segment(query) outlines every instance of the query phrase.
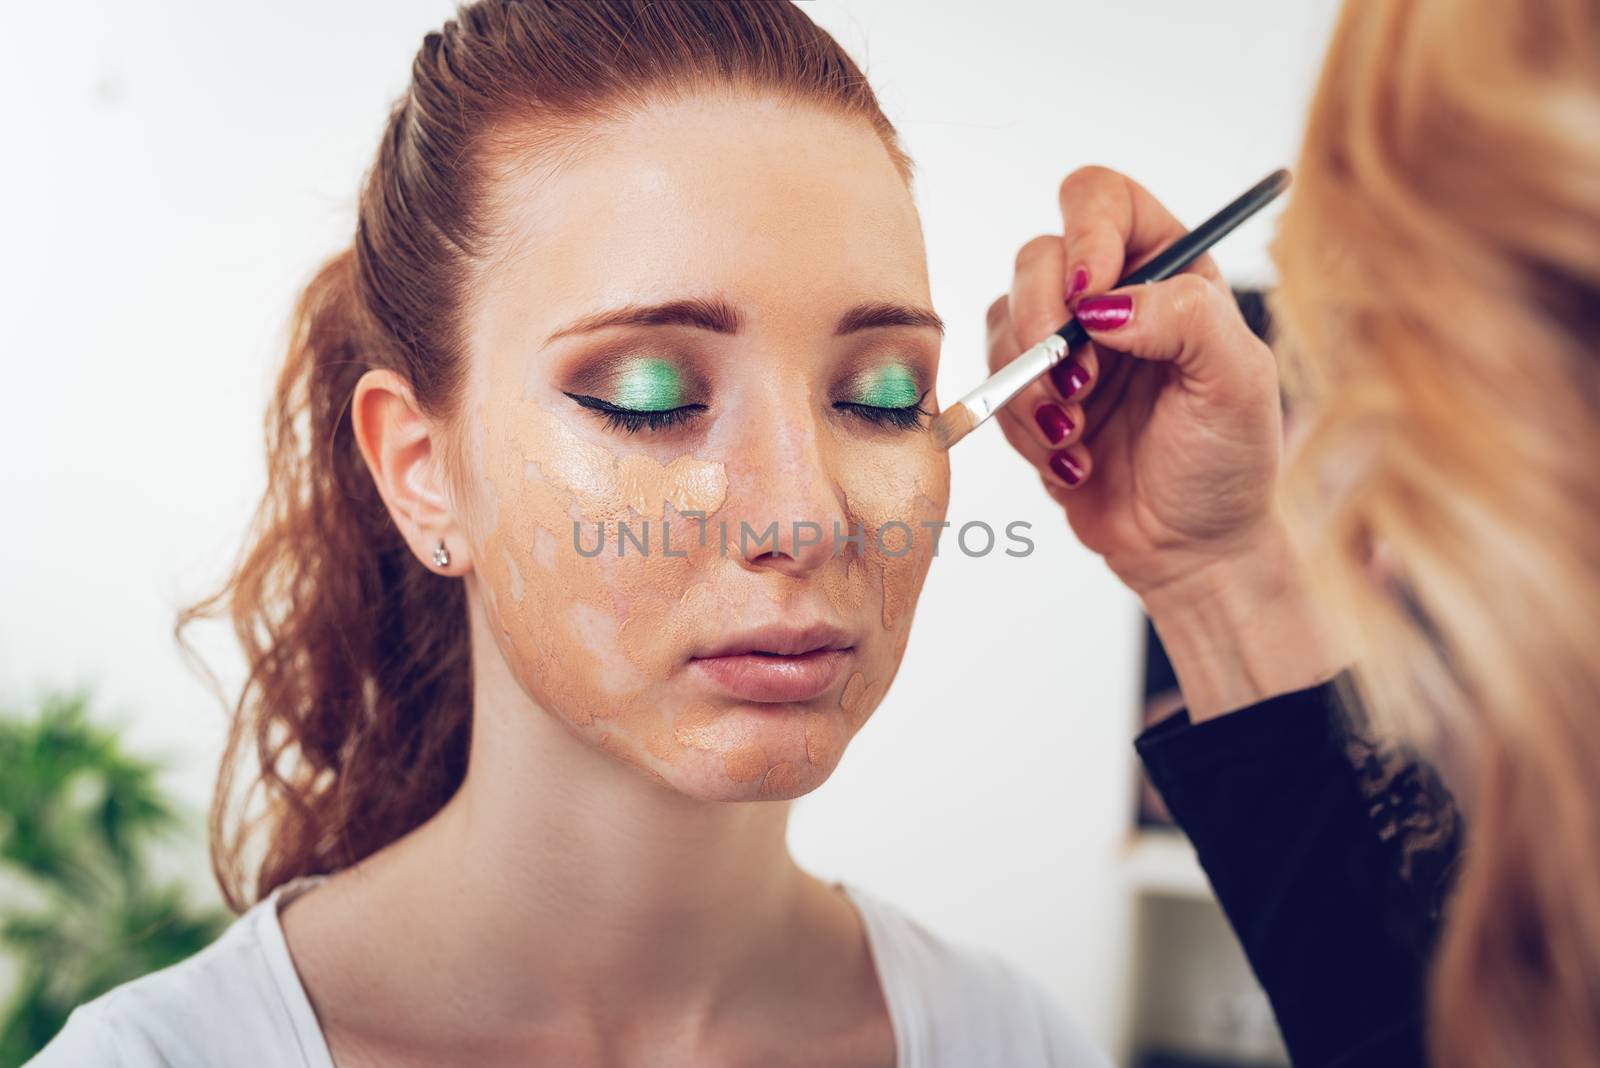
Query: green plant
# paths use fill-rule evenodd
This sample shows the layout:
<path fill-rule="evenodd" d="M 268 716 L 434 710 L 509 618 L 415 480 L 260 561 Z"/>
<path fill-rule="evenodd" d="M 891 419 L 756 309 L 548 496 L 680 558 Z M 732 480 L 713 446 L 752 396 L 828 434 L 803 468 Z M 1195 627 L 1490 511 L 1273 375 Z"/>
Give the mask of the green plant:
<path fill-rule="evenodd" d="M 0 1064 L 22 1064 L 58 1032 L 72 1008 L 125 981 L 186 958 L 216 938 L 232 917 L 223 910 L 193 908 L 178 884 L 156 884 L 145 855 L 156 840 L 181 829 L 184 823 L 157 783 L 164 764 L 126 753 L 116 730 L 90 721 L 88 692 L 81 690 L 46 695 L 31 715 L 0 707 L 0 879 L 9 889 L 0 899 L 0 949 L 14 961 L 18 981 L 0 1016 Z"/>

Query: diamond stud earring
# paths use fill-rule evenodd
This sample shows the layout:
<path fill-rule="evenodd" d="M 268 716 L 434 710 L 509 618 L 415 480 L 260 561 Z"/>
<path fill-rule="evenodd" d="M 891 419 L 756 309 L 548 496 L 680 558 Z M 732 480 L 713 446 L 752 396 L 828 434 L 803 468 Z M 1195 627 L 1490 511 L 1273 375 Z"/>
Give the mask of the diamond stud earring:
<path fill-rule="evenodd" d="M 450 555 L 446 547 L 443 539 L 440 539 L 433 553 L 432 559 L 435 565 L 442 568 L 448 566 L 450 562 Z"/>

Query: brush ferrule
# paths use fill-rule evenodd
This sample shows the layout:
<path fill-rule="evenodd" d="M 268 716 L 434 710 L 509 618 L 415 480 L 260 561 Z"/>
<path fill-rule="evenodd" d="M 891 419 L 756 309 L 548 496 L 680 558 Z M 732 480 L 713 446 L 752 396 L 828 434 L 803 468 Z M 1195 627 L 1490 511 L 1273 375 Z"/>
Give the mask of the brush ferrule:
<path fill-rule="evenodd" d="M 1052 333 L 1020 355 L 959 401 L 968 407 L 980 422 L 986 420 L 1035 380 L 1064 358 L 1068 350 L 1067 341 L 1057 333 Z"/>

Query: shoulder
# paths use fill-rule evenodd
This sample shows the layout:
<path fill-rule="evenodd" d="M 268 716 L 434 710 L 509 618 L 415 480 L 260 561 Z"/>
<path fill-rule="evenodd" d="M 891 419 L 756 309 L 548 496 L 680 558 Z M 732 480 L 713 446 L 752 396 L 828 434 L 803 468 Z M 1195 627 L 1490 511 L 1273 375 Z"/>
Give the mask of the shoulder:
<path fill-rule="evenodd" d="M 901 1063 L 921 1068 L 979 1064 L 1004 1064 L 1011 1068 L 1110 1068 L 1111 1060 L 1082 1034 L 1058 1000 L 1043 984 L 997 953 L 943 937 L 900 908 L 851 884 L 844 885 L 862 912 L 898 1039 L 906 1046 Z"/>
<path fill-rule="evenodd" d="M 124 983 L 75 1008 L 56 1036 L 24 1068 L 224 1068 L 265 1063 L 294 1065 L 302 1063 L 289 1010 L 263 947 L 262 924 L 271 901 L 266 899 L 235 919 L 217 940 L 185 960 Z"/>

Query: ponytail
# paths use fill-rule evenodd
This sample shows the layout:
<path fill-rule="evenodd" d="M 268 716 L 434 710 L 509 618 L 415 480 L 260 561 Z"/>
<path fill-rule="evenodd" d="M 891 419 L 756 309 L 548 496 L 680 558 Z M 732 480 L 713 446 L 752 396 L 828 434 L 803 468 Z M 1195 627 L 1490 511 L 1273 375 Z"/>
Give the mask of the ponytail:
<path fill-rule="evenodd" d="M 213 869 L 229 908 L 244 911 L 251 835 L 263 824 L 271 829 L 254 887 L 255 898 L 297 875 L 335 870 L 355 862 L 422 823 L 452 795 L 464 776 L 470 715 L 469 645 L 461 581 L 438 576 L 417 561 L 386 511 L 354 438 L 349 402 L 377 342 L 357 294 L 354 251 L 347 249 L 323 264 L 301 296 L 292 315 L 291 342 L 266 418 L 268 485 L 253 522 L 250 547 L 223 589 L 180 613 L 174 635 L 188 649 L 182 632 L 193 619 L 217 615 L 224 599 L 250 667 L 221 765 L 208 821 Z M 235 818 L 235 806 L 248 810 L 252 795 L 234 798 L 240 760 L 252 745 L 256 755 L 251 784 L 264 794 L 265 809 Z"/>

